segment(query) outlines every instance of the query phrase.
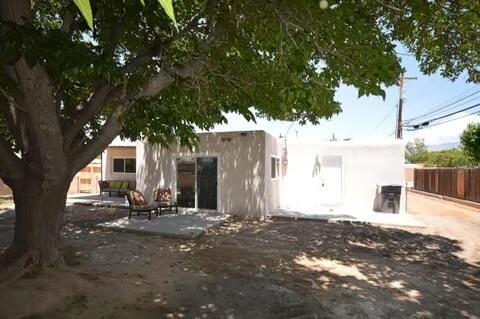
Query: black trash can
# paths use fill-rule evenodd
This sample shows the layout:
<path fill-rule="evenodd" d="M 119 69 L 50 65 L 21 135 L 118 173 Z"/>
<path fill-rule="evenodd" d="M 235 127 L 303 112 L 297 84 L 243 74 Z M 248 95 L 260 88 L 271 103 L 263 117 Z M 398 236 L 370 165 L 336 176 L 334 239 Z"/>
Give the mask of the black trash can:
<path fill-rule="evenodd" d="M 395 214 L 399 213 L 400 207 L 400 200 L 401 196 L 402 186 L 398 185 L 384 185 L 380 187 L 380 211 L 386 213 L 393 213 Z"/>

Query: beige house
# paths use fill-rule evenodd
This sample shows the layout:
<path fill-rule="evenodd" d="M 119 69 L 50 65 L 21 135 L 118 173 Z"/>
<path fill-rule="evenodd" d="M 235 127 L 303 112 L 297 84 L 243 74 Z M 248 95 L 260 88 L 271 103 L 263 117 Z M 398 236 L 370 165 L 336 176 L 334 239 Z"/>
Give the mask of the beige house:
<path fill-rule="evenodd" d="M 70 194 L 83 193 L 99 193 L 99 188 L 98 181 L 101 180 L 101 159 L 96 159 L 93 161 L 75 175 L 70 185 L 69 192 Z"/>
<path fill-rule="evenodd" d="M 250 131 L 248 132 L 206 133 L 199 134 L 199 144 L 191 151 L 185 147 L 173 146 L 166 148 L 156 145 L 141 142 L 137 143 L 137 188 L 144 193 L 148 199 L 152 199 L 154 189 L 160 187 L 168 187 L 174 190 L 173 195 L 181 207 L 216 210 L 222 213 L 261 217 L 278 208 L 278 200 L 281 178 L 280 174 L 281 150 L 279 141 L 264 131 Z"/>
<path fill-rule="evenodd" d="M 404 212 L 404 192 L 403 188 L 405 181 L 404 158 L 404 142 L 392 140 L 368 141 L 343 141 L 327 142 L 316 139 L 287 139 L 276 138 L 263 131 L 244 131 L 240 132 L 200 133 L 198 145 L 191 150 L 174 144 L 167 148 L 138 141 L 136 150 L 137 168 L 136 172 L 137 188 L 144 193 L 148 200 L 152 200 L 153 192 L 158 187 L 168 187 L 172 189 L 173 196 L 180 206 L 195 209 L 215 210 L 224 214 L 258 217 L 275 214 L 280 211 L 287 210 L 305 215 L 358 212 L 372 214 L 377 207 L 382 186 L 394 186 L 402 190 L 401 197 L 396 198 L 395 206 L 396 212 Z"/>

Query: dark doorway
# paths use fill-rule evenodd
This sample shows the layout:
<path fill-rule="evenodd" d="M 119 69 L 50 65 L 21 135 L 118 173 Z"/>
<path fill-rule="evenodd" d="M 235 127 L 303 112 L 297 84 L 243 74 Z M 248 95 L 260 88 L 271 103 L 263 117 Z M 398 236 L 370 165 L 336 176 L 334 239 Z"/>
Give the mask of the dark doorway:
<path fill-rule="evenodd" d="M 197 194 L 198 208 L 203 209 L 208 209 L 217 210 L 217 157 L 197 157 Z"/>
<path fill-rule="evenodd" d="M 177 202 L 180 207 L 188 207 L 195 208 L 195 159 L 183 159 L 177 158 Z"/>

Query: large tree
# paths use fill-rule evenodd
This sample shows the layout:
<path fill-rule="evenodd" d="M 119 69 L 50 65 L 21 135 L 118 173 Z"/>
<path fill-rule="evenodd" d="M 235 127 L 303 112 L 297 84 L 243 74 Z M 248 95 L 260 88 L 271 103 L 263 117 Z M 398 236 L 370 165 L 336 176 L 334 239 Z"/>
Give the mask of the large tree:
<path fill-rule="evenodd" d="M 480 163 L 480 123 L 470 123 L 461 134 L 460 138 L 463 150 L 477 165 Z"/>
<path fill-rule="evenodd" d="M 423 163 L 427 160 L 428 156 L 428 151 L 427 147 L 423 138 L 415 138 L 414 140 L 407 143 L 405 149 L 405 157 L 408 163 Z"/>
<path fill-rule="evenodd" d="M 71 0 L 0 0 L 0 177 L 13 189 L 16 215 L 15 232 L 12 244 L 3 256 L 3 264 L 19 269 L 29 265 L 51 265 L 60 261 L 59 236 L 67 190 L 74 174 L 99 155 L 116 136 L 167 143 L 177 140 L 185 144 L 192 140 L 195 128 L 206 129 L 225 120 L 225 112 L 236 112 L 251 120 L 257 117 L 315 123 L 342 110 L 333 96 L 340 84 L 355 86 L 360 94 L 384 95 L 383 87 L 395 84 L 402 71 L 395 47 L 399 42 L 419 60 L 422 70 L 427 74 L 440 71 L 443 76 L 454 79 L 466 70 L 471 81 L 479 81 L 480 44 L 478 40 L 480 3 L 476 0 L 393 0 L 330 1 L 328 9 L 322 9 L 316 0 L 174 0 L 176 25 L 154 0 L 91 0 L 93 15 L 93 30 L 89 27 Z"/>

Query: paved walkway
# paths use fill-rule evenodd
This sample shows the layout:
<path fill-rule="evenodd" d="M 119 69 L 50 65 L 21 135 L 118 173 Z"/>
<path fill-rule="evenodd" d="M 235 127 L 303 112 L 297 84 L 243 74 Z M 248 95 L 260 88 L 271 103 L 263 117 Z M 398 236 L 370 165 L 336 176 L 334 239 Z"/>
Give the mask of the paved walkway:
<path fill-rule="evenodd" d="M 67 197 L 67 205 L 74 205 L 76 204 L 103 207 L 128 208 L 128 204 L 126 200 L 125 196 L 109 196 L 106 194 L 102 197 L 97 194 L 69 194 Z"/>
<path fill-rule="evenodd" d="M 335 222 L 342 221 L 363 223 L 367 223 L 375 225 L 380 225 L 400 227 L 426 227 L 423 223 L 419 221 L 410 214 L 404 213 L 399 214 L 383 213 L 372 211 L 349 211 L 347 212 L 337 211 L 313 214 L 312 212 L 299 211 L 288 209 L 281 209 L 272 214 L 272 218 L 286 218 L 312 220 L 325 220 Z"/>
<path fill-rule="evenodd" d="M 463 250 L 459 255 L 470 262 L 480 262 L 480 209 L 461 205 L 452 202 L 410 192 L 408 194 L 407 209 L 416 219 L 427 225 L 427 227 L 418 231 L 422 233 L 438 235 L 461 241 Z"/>
<path fill-rule="evenodd" d="M 183 211 L 178 214 L 167 214 L 159 216 L 153 215 L 150 221 L 144 216 L 134 216 L 130 219 L 126 217 L 111 221 L 98 224 L 99 227 L 103 227 L 115 230 L 149 234 L 158 235 L 166 237 L 193 239 L 203 234 L 206 230 L 219 225 L 223 223 L 229 216 L 220 214 L 216 212 L 191 212 Z"/>

